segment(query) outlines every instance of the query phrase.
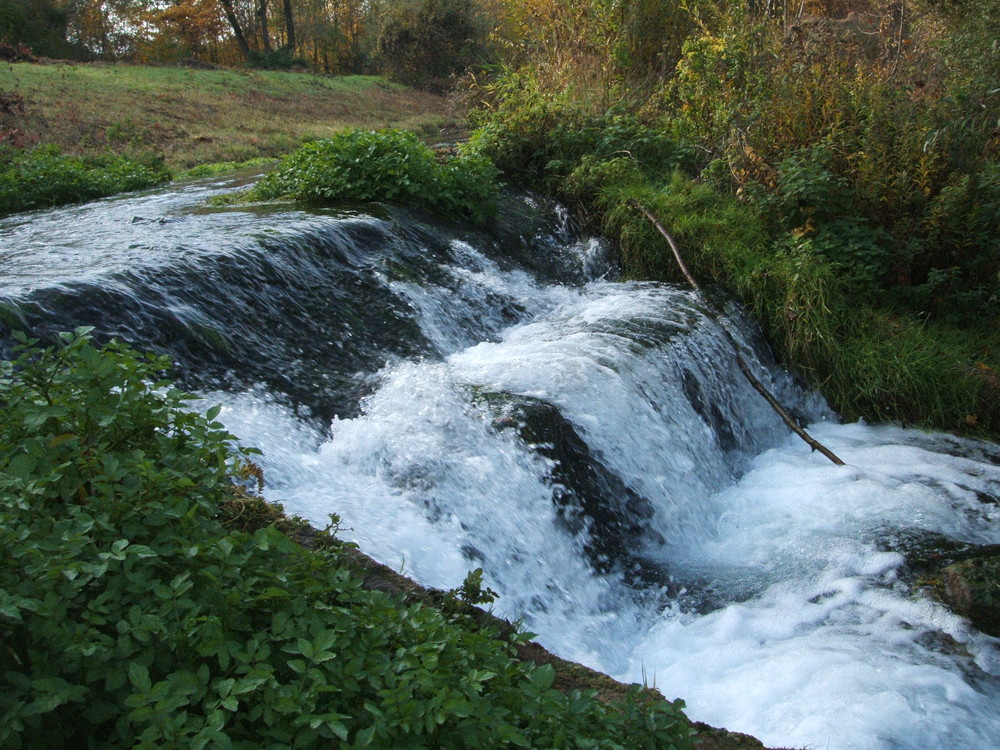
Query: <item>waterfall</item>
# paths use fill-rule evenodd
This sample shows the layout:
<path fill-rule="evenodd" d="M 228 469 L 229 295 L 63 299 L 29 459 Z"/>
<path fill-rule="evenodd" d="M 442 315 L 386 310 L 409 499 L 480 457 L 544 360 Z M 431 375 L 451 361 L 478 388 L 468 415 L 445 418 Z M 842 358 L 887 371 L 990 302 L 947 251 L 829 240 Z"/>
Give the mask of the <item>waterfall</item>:
<path fill-rule="evenodd" d="M 713 316 L 690 292 L 667 285 L 616 281 L 602 242 L 573 236 L 563 215 L 526 196 L 509 196 L 497 225 L 479 230 L 395 208 L 303 212 L 286 206 L 209 210 L 205 198 L 237 187 L 240 178 L 223 178 L 0 221 L 0 351 L 15 326 L 40 336 L 82 325 L 173 356 L 182 382 L 222 408 L 220 419 L 247 444 L 261 448 L 267 497 L 322 527 L 333 513 L 341 518 L 341 535 L 386 564 L 430 586 L 453 588 L 475 567 L 500 595 L 495 611 L 523 623 L 550 650 L 628 681 L 643 681 L 687 702 L 690 717 L 756 735 L 770 745 L 842 748 L 993 748 L 1000 733 L 1000 651 L 998 643 L 923 594 L 906 562 L 912 540 L 942 539 L 979 544 L 1000 544 L 1000 450 L 992 445 L 888 426 L 841 424 L 821 400 L 775 364 L 754 325 L 731 303 L 728 312 L 754 373 L 848 465 L 836 467 L 795 438 L 745 381 Z"/>

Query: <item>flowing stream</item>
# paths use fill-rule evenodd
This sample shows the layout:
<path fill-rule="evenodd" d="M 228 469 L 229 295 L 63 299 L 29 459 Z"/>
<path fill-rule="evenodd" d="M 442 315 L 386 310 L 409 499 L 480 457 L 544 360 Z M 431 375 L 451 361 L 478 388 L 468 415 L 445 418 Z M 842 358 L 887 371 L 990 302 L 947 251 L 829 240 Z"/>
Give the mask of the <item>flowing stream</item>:
<path fill-rule="evenodd" d="M 499 596 L 497 613 L 523 622 L 550 650 L 628 681 L 645 682 L 687 702 L 690 717 L 756 735 L 770 745 L 818 748 L 992 749 L 1000 744 L 1000 651 L 998 643 L 927 597 L 915 583 L 906 555 L 935 540 L 1000 544 L 1000 449 L 992 445 L 894 427 L 841 424 L 820 399 L 776 366 L 752 323 L 730 304 L 735 331 L 757 376 L 848 465 L 837 468 L 793 436 L 743 378 L 713 317 L 690 292 L 664 284 L 617 282 L 599 241 L 573 236 L 561 214 L 522 196 L 509 196 L 497 225 L 481 231 L 393 208 L 305 212 L 286 206 L 212 210 L 204 201 L 252 177 L 231 176 L 0 221 L 0 354 L 9 354 L 11 327 L 43 336 L 82 325 L 173 356 L 184 384 L 223 406 L 221 420 L 246 443 L 261 448 L 267 497 L 322 527 L 333 512 L 341 517 L 341 533 L 374 557 L 427 585 L 451 588 L 479 566 Z"/>

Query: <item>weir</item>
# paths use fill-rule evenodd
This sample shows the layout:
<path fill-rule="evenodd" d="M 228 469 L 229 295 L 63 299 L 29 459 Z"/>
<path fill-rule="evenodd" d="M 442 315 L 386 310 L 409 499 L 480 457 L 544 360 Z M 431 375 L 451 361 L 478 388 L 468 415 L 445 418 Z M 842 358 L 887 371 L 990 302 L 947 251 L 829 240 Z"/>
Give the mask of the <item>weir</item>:
<path fill-rule="evenodd" d="M 454 588 L 475 567 L 499 594 L 497 613 L 523 622 L 548 649 L 627 681 L 648 681 L 670 698 L 683 697 L 692 718 L 756 735 L 770 745 L 842 748 L 993 748 L 1000 733 L 1000 648 L 992 639 L 923 594 L 906 561 L 908 545 L 925 538 L 979 544 L 1000 544 L 1000 450 L 991 445 L 893 427 L 841 423 L 823 402 L 775 364 L 755 327 L 732 302 L 725 311 L 752 373 L 848 465 L 836 467 L 796 438 L 745 380 L 713 315 L 691 292 L 667 285 L 616 281 L 603 244 L 571 233 L 564 214 L 525 196 L 509 196 L 497 225 L 481 230 L 390 207 L 308 212 L 285 206 L 211 210 L 205 200 L 237 186 L 243 178 L 224 178 L 0 221 L 0 349 L 9 350 L 12 327 L 43 337 L 80 325 L 174 357 L 182 383 L 223 407 L 219 418 L 246 443 L 261 448 L 267 497 L 322 527 L 332 512 L 342 517 L 342 533 L 376 558 L 427 585 Z"/>

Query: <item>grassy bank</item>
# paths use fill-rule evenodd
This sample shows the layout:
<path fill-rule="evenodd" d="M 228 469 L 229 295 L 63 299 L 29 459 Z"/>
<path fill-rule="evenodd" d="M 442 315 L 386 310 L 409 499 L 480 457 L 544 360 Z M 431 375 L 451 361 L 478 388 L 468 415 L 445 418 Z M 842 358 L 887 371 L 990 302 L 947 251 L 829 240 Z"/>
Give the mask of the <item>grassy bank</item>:
<path fill-rule="evenodd" d="M 1000 168 L 995 124 L 997 71 L 971 64 L 942 79 L 941 68 L 957 44 L 968 52 L 988 48 L 991 37 L 952 30 L 941 39 L 924 30 L 923 56 L 900 57 L 887 39 L 887 58 L 850 45 L 827 44 L 830 28 L 864 36 L 876 13 L 861 25 L 838 18 L 803 21 L 804 47 L 779 18 L 750 16 L 740 3 L 689 19 L 675 64 L 653 80 L 588 82 L 584 57 L 563 60 L 557 77 L 546 53 L 480 87 L 481 105 L 472 110 L 474 150 L 494 160 L 509 181 L 543 189 L 574 206 L 591 226 L 618 241 L 624 272 L 630 277 L 684 282 L 665 240 L 635 205 L 647 207 L 678 241 L 701 283 L 721 283 L 758 317 L 782 361 L 805 375 L 845 418 L 925 426 L 998 440 L 1000 436 L 1000 214 Z M 932 92 L 920 76 L 929 71 L 937 76 Z"/>
<path fill-rule="evenodd" d="M 283 155 L 306 139 L 326 137 L 349 125 L 372 128 L 399 127 L 427 135 L 434 133 L 449 120 L 448 104 L 443 98 L 403 87 L 372 76 L 335 77 L 291 72 L 139 66 L 119 64 L 6 64 L 0 66 L 0 144 L 30 147 L 39 144 L 54 144 L 75 155 L 155 153 L 164 157 L 167 167 L 176 171 L 210 162 L 238 161 Z"/>

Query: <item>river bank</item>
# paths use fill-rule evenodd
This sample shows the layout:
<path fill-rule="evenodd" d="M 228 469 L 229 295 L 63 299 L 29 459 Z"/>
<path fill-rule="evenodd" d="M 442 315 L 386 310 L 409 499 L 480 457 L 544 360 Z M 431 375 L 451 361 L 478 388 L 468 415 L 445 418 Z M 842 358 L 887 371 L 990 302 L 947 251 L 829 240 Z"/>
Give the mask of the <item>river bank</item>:
<path fill-rule="evenodd" d="M 367 264 L 358 269 L 348 269 L 346 278 L 354 280 L 349 297 L 358 297 L 358 284 L 381 284 L 390 279 L 393 290 L 390 299 L 398 298 L 400 294 L 409 294 L 413 309 L 419 309 L 425 317 L 417 321 L 419 326 L 426 325 L 430 316 L 438 312 L 447 312 L 454 304 L 455 300 L 467 297 L 470 302 L 478 298 L 476 294 L 465 290 L 457 279 L 486 279 L 492 272 L 492 267 L 459 241 L 450 240 L 446 243 L 430 241 L 430 245 L 438 252 L 448 256 L 446 268 L 445 278 L 451 278 L 450 274 L 454 273 L 456 289 L 446 291 L 450 305 L 441 305 L 434 301 L 432 293 L 430 298 L 422 288 L 431 287 L 440 281 L 440 277 L 431 276 L 421 279 L 422 283 L 415 283 L 414 274 L 420 275 L 420 264 L 425 254 L 425 248 L 421 247 L 419 252 L 414 251 L 400 261 L 387 261 L 379 267 L 380 274 L 375 274 L 369 279 L 365 275 L 372 269 Z M 478 351 L 490 350 L 489 342 L 501 336 L 501 332 L 514 320 L 528 321 L 519 318 L 535 305 L 540 297 L 550 296 L 553 307 L 557 301 L 566 302 L 558 288 L 542 292 L 539 288 L 530 289 L 529 297 L 533 301 L 529 304 L 523 301 L 514 293 L 514 288 L 523 280 L 515 275 L 509 278 L 492 279 L 489 283 L 502 290 L 507 299 L 496 311 L 492 307 L 497 304 L 497 295 L 488 296 L 483 310 L 468 313 L 468 318 L 461 316 L 454 318 L 446 315 L 441 321 L 434 321 L 426 332 L 426 336 L 431 342 L 427 351 L 421 350 L 419 344 L 416 349 L 400 352 L 404 357 L 408 356 L 419 357 L 419 352 L 436 351 L 442 356 L 455 354 L 459 362 L 464 358 L 457 355 L 457 350 L 468 347 L 476 341 L 482 341 L 484 348 Z M 866 470 L 860 474 L 849 476 L 823 477 L 816 491 L 817 497 L 829 495 L 828 488 L 835 487 L 837 495 L 842 491 L 848 496 L 847 500 L 858 500 L 855 506 L 848 506 L 848 512 L 863 516 L 874 523 L 876 515 L 884 515 L 890 511 L 897 511 L 906 516 L 902 503 L 906 498 L 907 492 L 900 491 L 895 499 L 900 502 L 891 503 L 881 511 L 874 507 L 874 498 L 854 497 L 851 489 L 856 485 L 871 481 L 876 481 L 876 475 L 881 475 L 882 468 L 865 464 L 865 457 L 881 450 L 884 446 L 883 439 L 890 442 L 898 438 L 891 436 L 891 429 L 880 433 L 876 430 L 870 431 L 860 428 L 852 429 L 846 425 L 842 430 L 833 429 L 833 438 L 845 443 L 849 451 L 853 445 L 862 446 L 854 449 L 854 462 L 859 466 L 865 466 Z M 383 435 L 376 414 L 375 418 L 363 420 L 359 415 L 356 420 L 346 417 L 338 422 L 343 429 L 354 430 L 357 436 L 372 439 L 385 440 L 386 444 L 379 454 L 388 453 L 397 448 L 400 452 L 397 460 L 406 463 L 398 472 L 393 465 L 391 476 L 393 481 L 399 481 L 399 488 L 389 490 L 385 494 L 390 498 L 400 491 L 415 493 L 413 499 L 417 503 L 427 502 L 425 493 L 436 481 L 443 485 L 457 479 L 447 472 L 450 460 L 449 455 L 429 464 L 429 468 L 422 465 L 412 466 L 406 462 L 409 455 L 426 455 L 423 449 L 423 444 L 417 443 L 418 451 L 404 446 L 391 445 L 391 435 Z M 867 617 L 871 610 L 871 601 L 862 597 L 856 598 L 858 593 L 874 582 L 877 586 L 890 585 L 888 573 L 893 572 L 899 564 L 897 557 L 883 555 L 880 553 L 875 554 L 877 564 L 871 563 L 876 567 L 868 567 L 869 560 L 857 564 L 855 568 L 851 568 L 848 575 L 855 577 L 853 583 L 857 586 L 856 590 L 849 586 L 842 589 L 817 588 L 801 601 L 792 602 L 798 605 L 794 610 L 804 612 L 829 607 L 830 612 L 836 614 L 838 610 L 857 609 Z M 203 369 L 208 369 L 214 365 L 218 366 L 220 372 L 228 372 L 228 365 L 224 361 L 227 356 L 236 356 L 241 348 L 245 348 L 246 341 L 240 340 L 244 332 L 259 333 L 260 325 L 260 313 L 250 315 L 243 323 L 246 328 L 233 338 L 233 327 L 227 324 L 217 325 L 209 318 L 210 322 L 177 320 L 169 310 L 159 312 L 171 313 L 166 316 L 171 322 L 180 323 L 182 329 L 178 333 L 194 345 L 189 352 L 199 349 L 199 354 L 206 354 L 218 359 L 212 360 L 196 360 L 192 363 Z M 168 243 L 177 241 L 179 233 L 183 232 L 185 224 L 189 225 L 197 221 L 194 213 L 190 214 L 171 209 L 162 214 L 156 206 L 149 205 L 142 208 L 134 208 L 122 207 L 124 222 L 115 222 L 115 226 L 130 243 L 134 243 L 138 235 L 145 237 L 150 243 L 150 247 L 156 247 L 165 241 L 164 237 L 158 235 L 156 229 L 159 225 L 160 218 L 170 217 L 169 222 L 183 216 L 183 221 L 171 224 Z M 303 226 L 304 236 L 300 236 L 288 247 L 283 247 L 278 243 L 267 244 L 266 251 L 259 261 L 262 265 L 273 262 L 273 258 L 281 253 L 289 253 L 289 262 L 281 263 L 278 267 L 265 269 L 261 278 L 268 279 L 266 288 L 276 293 L 284 284 L 283 268 L 296 267 L 305 260 L 295 252 L 295 247 L 313 247 L 324 252 L 330 249 L 325 243 L 329 241 L 337 248 L 335 235 L 322 234 L 317 238 L 305 231 L 308 227 Z M 589 321 L 593 318 L 600 318 L 599 313 L 603 315 L 625 303 L 625 297 L 609 298 L 608 305 L 600 304 L 595 300 L 592 308 L 584 299 L 580 300 L 579 315 L 562 320 L 557 315 L 553 320 L 544 320 L 533 328 L 537 331 L 545 331 L 550 325 L 557 341 L 580 341 L 591 332 L 580 329 L 570 329 L 571 336 L 562 335 L 567 333 L 565 326 L 575 325 L 581 320 Z M 408 378 L 411 382 L 440 400 L 438 406 L 442 409 L 451 408 L 450 393 L 436 390 L 434 384 L 440 380 L 440 372 L 436 372 L 433 365 L 423 369 L 423 363 L 419 364 L 414 363 L 412 369 L 403 364 L 393 376 L 401 380 L 397 395 L 399 403 L 391 405 L 406 408 L 406 403 L 412 402 L 412 397 L 407 389 L 402 386 L 402 382 Z M 655 323 L 654 315 L 662 306 L 652 305 L 650 309 L 630 313 L 621 320 L 610 318 L 603 323 L 610 328 L 605 333 L 613 331 L 616 335 L 627 336 L 630 332 L 636 335 L 643 334 L 633 342 L 636 351 L 643 351 L 653 346 L 663 345 L 669 337 L 664 334 L 663 341 L 657 339 L 650 341 L 647 337 L 651 320 Z M 740 430 L 734 431 L 731 426 L 727 426 L 727 417 L 720 420 L 721 408 L 717 414 L 704 406 L 702 386 L 694 387 L 685 379 L 685 394 L 687 399 L 691 400 L 696 411 L 701 416 L 692 416 L 692 424 L 698 426 L 701 419 L 707 420 L 704 425 L 718 431 L 717 440 L 724 446 L 741 434 Z M 519 370 L 523 361 L 521 354 L 528 348 L 527 342 L 512 340 L 509 350 L 505 354 L 502 348 L 499 352 L 501 356 L 495 364 L 495 369 L 481 362 L 477 362 L 474 355 L 464 356 L 466 370 L 470 373 L 486 372 L 490 374 L 490 378 L 507 378 L 512 371 Z M 774 455 L 765 456 L 760 454 L 754 459 L 756 472 L 772 473 L 776 487 L 781 487 L 787 480 L 785 474 L 781 472 L 779 464 L 786 461 L 794 462 L 802 474 L 815 468 L 807 465 L 807 460 L 791 451 L 788 456 L 774 461 Z M 713 503 L 719 503 L 719 508 L 713 508 L 713 513 L 717 512 L 717 520 L 730 517 L 732 512 L 746 512 L 747 508 L 741 508 L 742 492 L 753 494 L 756 477 L 755 473 L 751 472 L 750 478 L 726 498 L 725 493 L 719 497 L 710 494 Z M 692 645 L 699 643 L 696 639 L 700 636 L 702 645 L 708 642 L 709 646 L 704 653 L 706 657 L 726 645 L 721 641 L 723 626 L 719 624 L 719 618 L 705 616 L 700 632 L 697 625 L 689 631 Z M 683 637 L 685 628 L 691 623 L 662 624 L 662 642 L 651 641 L 648 653 L 653 654 L 659 651 L 665 651 L 667 646 L 676 640 L 675 636 Z M 648 445 L 656 445 L 655 441 L 636 441 L 637 448 L 622 458 L 622 471 L 631 467 L 626 465 L 634 456 L 642 456 L 647 452 L 665 456 L 676 456 L 678 452 L 684 450 L 684 446 L 669 446 L 670 449 L 649 451 Z M 495 540 L 485 539 L 486 543 L 479 543 L 471 545 L 457 545 L 454 551 L 454 560 L 461 560 L 462 564 L 468 563 L 478 555 L 489 554 L 484 550 L 489 550 Z M 223 304 L 208 304 L 204 311 L 211 316 L 213 309 L 228 309 L 234 306 L 236 300 L 231 296 L 241 290 L 253 290 L 259 287 L 258 276 L 252 275 L 243 283 L 234 284 L 228 293 L 231 297 Z M 293 471 L 278 485 L 287 488 L 288 479 L 307 474 L 306 468 L 314 466 L 319 457 L 313 455 L 315 446 L 301 446 L 301 455 L 296 459 L 302 461 L 301 471 Z M 282 308 L 282 319 L 287 310 L 292 308 L 292 304 L 308 299 L 307 295 L 316 289 L 334 289 L 336 284 L 310 284 L 289 296 L 289 306 L 279 305 L 275 309 Z M 898 486 L 912 484 L 908 478 L 910 469 L 897 468 L 879 492 L 880 497 L 887 492 L 896 492 Z M 288 221 L 287 213 L 283 207 L 263 207 L 259 216 L 268 218 L 268 232 L 272 230 L 283 221 Z M 180 290 L 189 291 L 194 284 L 202 282 L 202 275 L 206 273 L 206 264 L 197 264 L 196 272 L 188 279 L 182 279 L 177 287 L 162 298 L 169 299 Z M 362 225 L 382 226 L 379 219 L 365 219 L 360 222 L 354 222 L 345 218 L 344 231 L 357 231 L 360 236 L 365 234 Z M 262 398 L 259 404 L 245 404 L 247 413 L 255 409 L 270 411 L 277 416 L 282 416 L 280 410 L 273 409 L 274 403 Z M 289 330 L 288 347 L 286 354 L 299 351 L 297 342 L 302 338 L 301 330 Z M 326 374 L 355 371 L 341 367 L 317 368 L 315 385 L 323 387 L 324 383 L 320 370 L 325 370 Z M 426 227 L 425 219 L 418 217 L 409 217 L 401 222 L 391 221 L 387 225 L 397 224 L 407 227 Z M 591 405 L 597 402 L 595 395 L 585 391 L 588 395 L 581 399 L 574 398 L 564 405 L 566 409 L 572 409 L 574 405 L 583 403 Z M 781 491 L 772 491 L 773 487 L 768 487 L 767 498 L 777 497 L 778 501 L 773 509 L 777 515 L 785 515 L 792 506 L 787 509 L 780 508 Z M 807 523 L 800 524 L 795 528 L 808 528 L 808 523 L 815 523 L 822 507 L 818 505 L 811 509 L 807 517 L 800 520 Z M 302 311 L 309 316 L 315 316 L 323 309 L 329 308 L 331 303 L 329 299 L 315 300 L 316 306 L 312 309 Z M 460 419 L 468 416 L 468 411 L 477 409 L 481 404 L 474 404 L 467 409 L 458 409 L 453 417 L 449 418 L 448 424 L 455 424 Z M 362 388 L 362 383 L 344 384 L 351 388 L 351 392 L 344 397 L 344 401 L 356 403 L 356 395 Z M 184 306 L 182 318 L 190 312 L 193 306 L 205 304 L 206 299 L 188 299 L 188 304 Z M 594 423 L 589 413 L 580 413 L 576 415 L 577 423 L 593 427 Z M 474 453 L 468 456 L 469 462 L 468 469 L 474 469 L 482 459 L 484 454 Z M 870 539 L 865 538 L 859 546 L 859 556 L 865 557 L 873 551 L 868 548 Z M 340 348 L 349 347 L 352 332 L 348 331 L 346 336 L 337 340 L 335 346 Z M 597 420 L 598 427 L 610 423 L 612 417 L 616 413 L 616 409 L 608 409 L 604 419 Z M 656 406 L 673 402 L 657 394 L 652 400 L 653 412 L 657 411 Z M 790 562 L 788 569 L 798 568 L 798 563 L 791 550 L 783 549 L 778 552 L 789 555 Z M 299 500 L 303 501 L 306 494 L 315 495 L 317 489 L 322 489 L 321 485 L 314 487 L 303 488 Z M 906 450 L 913 448 L 922 449 L 929 446 L 923 445 L 918 438 L 908 437 L 904 440 L 914 442 Z M 658 476 L 656 467 L 639 473 L 643 479 L 634 481 L 644 482 L 646 477 Z M 759 549 L 759 540 L 747 539 L 742 540 L 748 550 Z M 925 628 L 932 635 L 936 634 L 935 625 L 927 621 L 920 621 L 918 627 Z M 923 656 L 926 644 L 914 639 L 913 651 Z M 243 255 L 239 262 L 239 266 L 254 266 L 258 261 Z M 229 215 L 219 213 L 218 222 L 237 221 L 235 213 Z M 219 261 L 218 266 L 219 273 L 224 275 L 233 273 L 226 263 Z M 796 633 L 786 634 L 768 634 L 770 638 L 780 642 L 782 638 L 791 639 Z M 205 241 L 199 232 L 192 232 L 190 238 L 192 245 Z M 740 607 L 739 603 L 732 603 L 729 608 L 733 617 L 739 618 Z M 230 241 L 232 232 L 228 229 L 219 236 L 221 241 L 215 245 Z M 769 605 L 781 605 L 776 594 L 772 599 L 761 597 L 763 603 Z M 473 335 L 478 335 L 482 332 L 472 333 L 482 323 L 486 330 L 484 338 L 469 338 Z M 634 366 L 623 361 L 611 369 L 617 371 L 626 370 Z M 942 474 L 934 481 L 939 484 L 951 486 L 951 481 Z M 269 328 L 267 337 L 273 346 L 278 331 Z M 428 508 L 428 514 L 433 521 L 439 515 L 432 503 Z M 368 245 L 364 245 L 364 252 L 357 252 L 357 257 L 371 257 L 371 251 Z M 240 385 L 248 387 L 256 380 L 257 373 L 247 375 L 247 382 Z M 677 323 L 664 320 L 659 323 L 661 328 L 665 331 Z M 268 366 L 263 369 L 280 373 L 285 372 L 285 366 L 275 367 Z M 362 474 L 367 457 L 358 456 L 359 465 L 358 470 Z M 419 415 L 401 414 L 400 418 L 416 418 L 419 430 L 423 427 L 419 422 Z M 301 358 L 294 357 L 286 363 L 297 367 L 302 363 Z M 846 539 L 856 539 L 852 533 L 838 529 L 835 534 L 844 534 Z M 809 630 L 815 623 L 802 621 L 799 630 Z M 664 493 L 659 492 L 653 487 L 649 487 L 648 496 L 658 497 Z M 337 328 L 328 329 L 323 326 L 316 326 L 317 332 L 323 331 L 322 336 L 329 336 L 326 330 L 341 330 Z M 733 674 L 737 671 L 733 669 L 730 673 L 731 680 L 729 686 L 742 681 Z M 328 450 L 342 450 L 346 459 L 350 457 L 347 445 Z M 457 498 L 439 496 L 435 494 L 433 498 L 434 502 L 453 499 L 458 502 Z M 496 422 L 501 428 L 508 424 L 502 415 L 496 418 Z M 257 237 L 257 229 L 247 226 L 248 237 Z M 744 524 L 747 529 L 756 528 L 758 519 L 751 517 L 752 523 Z M 134 295 L 138 301 L 143 302 L 150 297 L 144 293 Z M 295 220 L 309 225 L 312 220 L 304 215 Z M 735 501 L 734 508 L 724 509 L 723 501 Z M 845 650 L 854 646 L 847 646 L 846 633 L 837 632 L 837 636 L 846 636 L 842 646 Z M 841 570 L 838 563 L 831 563 L 831 577 L 835 569 L 840 574 Z M 761 613 L 761 622 L 774 620 L 769 614 Z M 867 532 L 874 535 L 881 534 L 878 526 L 874 526 Z M 206 249 L 206 259 L 217 250 L 209 245 Z M 814 539 L 808 544 L 802 544 L 801 548 L 813 548 L 818 539 Z M 391 403 L 394 394 L 386 389 L 385 399 Z M 776 539 L 782 539 L 790 533 L 786 531 L 772 536 Z M 536 384 L 523 387 L 534 393 L 539 388 Z M 277 455 L 281 456 L 282 442 L 276 440 Z M 213 294 L 214 282 L 204 291 L 208 295 Z M 546 495 L 542 507 L 547 509 L 551 499 Z M 519 592 L 516 586 L 511 586 L 512 596 L 518 596 Z M 644 387 L 651 388 L 654 382 L 659 383 L 662 378 L 656 378 Z M 832 586 L 830 581 L 823 580 L 815 585 Z M 595 378 L 607 373 L 603 370 L 596 370 L 594 374 Z M 76 222 L 66 222 L 73 225 L 69 228 L 71 232 L 76 232 Z M 252 401 L 254 397 L 252 390 L 246 396 L 247 401 Z M 801 501 L 802 491 L 796 489 L 796 499 Z M 549 593 L 544 586 L 539 586 L 539 592 L 543 594 Z M 947 627 L 954 629 L 958 627 L 949 619 Z M 316 351 L 333 349 L 334 345 L 321 347 Z M 341 250 L 335 250 L 334 257 L 341 259 Z M 458 264 L 471 259 L 472 265 L 466 266 Z M 526 465 L 534 466 L 533 459 L 525 459 Z M 610 452 L 607 446 L 601 446 L 605 456 Z M 384 231 L 380 229 L 375 232 L 367 232 L 369 237 Z M 355 252 L 352 248 L 347 254 L 348 258 L 354 257 Z M 912 619 L 916 613 L 906 612 L 905 617 Z M 905 524 L 909 520 L 901 516 L 898 523 Z M 498 559 L 496 566 L 496 570 L 501 570 L 503 566 Z M 281 319 L 274 321 L 275 327 L 286 321 Z M 283 435 L 282 439 L 295 432 L 294 428 Z M 705 693 L 712 692 L 710 688 L 701 690 L 703 699 Z M 276 389 L 280 390 L 285 384 L 276 382 Z M 731 405 L 727 401 L 719 403 L 726 403 L 726 416 Z M 442 470 L 441 476 L 435 477 L 433 471 Z M 551 356 L 546 355 L 546 364 L 551 365 Z M 508 447 L 503 439 L 497 438 L 504 448 Z M 386 361 L 380 354 L 377 358 L 381 364 Z M 873 581 L 873 577 L 877 578 L 886 575 L 884 580 Z M 485 322 L 473 323 L 481 317 L 485 318 Z M 708 526 L 712 525 L 711 519 L 702 522 Z M 575 361 L 583 361 L 587 358 L 577 356 Z M 744 619 L 752 624 L 753 617 L 749 616 Z M 299 229 L 290 228 L 291 232 L 294 236 Z M 746 464 L 740 464 L 739 472 L 746 468 Z M 753 507 L 759 510 L 761 503 L 756 502 Z M 255 325 L 248 325 L 246 320 L 254 320 Z M 391 377 L 386 376 L 386 384 L 390 385 Z M 957 501 L 962 493 L 958 492 L 953 501 Z M 538 528 L 552 530 L 549 526 L 543 525 Z M 362 482 L 357 489 L 362 490 L 365 486 Z M 350 498 L 340 498 L 341 502 L 347 502 Z M 668 554 L 671 545 L 664 545 Z M 186 247 L 184 253 L 190 253 L 190 247 Z M 97 275 L 103 274 L 106 270 L 100 269 Z M 95 291 L 93 296 L 100 296 L 101 292 Z M 519 363 L 517 368 L 511 366 L 513 362 Z M 954 533 L 960 535 L 964 532 L 960 529 Z M 832 596 L 834 603 L 826 605 Z M 165 272 L 161 271 L 155 276 L 163 276 Z M 479 510 L 465 509 L 477 514 Z M 543 484 L 548 475 L 541 477 Z M 373 430 L 371 436 L 364 431 Z M 463 509 L 456 506 L 455 513 Z M 282 279 L 280 284 L 272 279 Z M 709 560 L 713 565 L 719 561 Z M 518 344 L 522 347 L 518 353 L 517 349 Z M 666 498 L 670 497 L 671 493 L 667 491 Z M 704 492 L 699 499 L 704 501 Z M 444 512 L 443 516 L 447 519 L 449 515 Z M 394 528 L 382 529 L 391 532 Z M 252 213 L 256 213 L 259 209 L 252 209 Z M 621 443 L 621 439 L 616 439 L 615 443 Z M 825 529 L 821 537 L 827 536 Z M 306 427 L 297 428 L 304 432 Z M 326 477 L 329 479 L 340 480 L 334 477 Z M 799 506 L 802 502 L 796 502 L 795 507 Z M 903 638 L 908 639 L 910 636 L 904 634 Z M 467 496 L 477 493 L 463 493 Z M 46 238 L 51 240 L 51 232 Z M 322 442 L 324 438 L 318 438 L 318 442 Z M 746 456 L 741 461 L 750 460 Z M 766 523 L 762 523 L 762 528 L 766 528 Z M 720 476 L 727 472 L 719 471 Z M 963 477 L 962 482 L 970 481 Z M 864 729 L 857 733 L 863 735 Z M 145 258 L 140 263 L 149 261 Z M 259 343 L 266 343 L 262 338 Z M 265 434 L 265 437 L 276 437 Z M 890 435 L 887 439 L 882 435 Z M 830 736 L 838 736 L 831 732 Z M 272 217 L 278 221 L 272 222 Z M 915 450 L 910 453 L 920 453 Z M 750 451 L 750 456 L 756 452 Z M 712 628 L 722 628 L 717 631 Z M 928 646 L 927 651 L 933 651 Z M 311 255 L 305 252 L 304 256 Z M 215 260 L 208 263 L 214 264 Z M 638 506 L 641 511 L 641 503 Z M 948 654 L 948 658 L 954 655 Z M 99 284 L 94 285 L 99 288 Z"/>
<path fill-rule="evenodd" d="M 750 364 L 849 466 L 835 467 L 791 435 L 731 362 L 713 316 L 682 288 L 607 279 L 607 245 L 568 232 L 565 215 L 526 195 L 507 194 L 495 225 L 483 228 L 388 204 L 302 210 L 286 203 L 212 207 L 211 198 L 245 187 L 245 179 L 218 177 L 0 221 L 8 248 L 2 290 L 4 322 L 49 338 L 70 326 L 98 323 L 101 337 L 119 336 L 172 357 L 185 383 L 229 430 L 260 450 L 266 497 L 321 528 L 333 512 L 342 517 L 339 536 L 430 588 L 458 589 L 470 569 L 483 568 L 483 584 L 497 591 L 496 612 L 538 634 L 538 641 L 562 657 L 685 700 L 689 717 L 753 734 L 774 746 L 989 748 L 996 719 L 992 642 L 913 587 L 906 567 L 908 542 L 942 534 L 968 544 L 997 544 L 994 504 L 1000 481 L 987 449 L 911 430 L 838 423 L 828 409 L 776 367 L 751 321 L 730 310 Z"/>

